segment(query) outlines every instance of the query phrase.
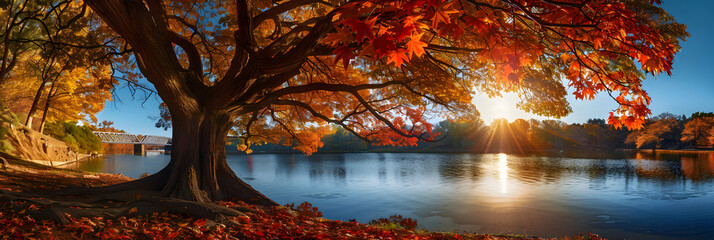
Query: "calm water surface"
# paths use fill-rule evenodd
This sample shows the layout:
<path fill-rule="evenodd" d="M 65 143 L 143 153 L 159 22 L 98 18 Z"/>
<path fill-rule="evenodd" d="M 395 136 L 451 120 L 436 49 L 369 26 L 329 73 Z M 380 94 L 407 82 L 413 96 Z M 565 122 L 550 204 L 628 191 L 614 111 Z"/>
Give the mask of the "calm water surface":
<path fill-rule="evenodd" d="M 357 153 L 353 154 L 319 154 L 307 157 L 295 154 L 228 155 L 228 164 L 241 178 L 266 195 L 281 204 L 309 201 L 320 208 L 326 218 L 342 220 L 356 219 L 363 222 L 397 213 L 417 219 L 422 227 L 433 230 L 535 235 L 542 237 L 556 237 L 586 232 L 593 232 L 609 239 L 710 239 L 714 234 L 714 154 L 627 154 L 615 159 L 560 158 L 488 154 Z M 145 172 L 156 172 L 168 163 L 170 156 L 153 153 L 147 156 L 111 155 L 101 159 L 82 162 L 73 167 L 89 171 L 119 173 L 136 178 Z"/>

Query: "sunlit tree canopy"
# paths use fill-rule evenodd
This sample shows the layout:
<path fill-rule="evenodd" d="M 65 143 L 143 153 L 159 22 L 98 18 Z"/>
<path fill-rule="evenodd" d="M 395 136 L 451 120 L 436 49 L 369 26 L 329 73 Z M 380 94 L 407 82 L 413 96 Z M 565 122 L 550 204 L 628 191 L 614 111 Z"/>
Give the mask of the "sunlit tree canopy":
<path fill-rule="evenodd" d="M 431 125 L 426 121 L 432 117 L 461 118 L 475 112 L 470 96 L 476 92 L 497 96 L 505 92 L 517 92 L 521 98 L 520 109 L 546 116 L 561 117 L 572 111 L 565 99 L 567 85 L 577 99 L 592 99 L 599 91 L 611 95 L 620 105 L 608 120 L 611 125 L 639 128 L 650 112 L 647 106 L 651 100 L 640 83 L 646 73 L 670 72 L 674 54 L 679 48 L 679 41 L 687 36 L 684 25 L 679 24 L 653 1 L 441 1 L 437 0 L 393 1 L 333 1 L 294 0 L 290 1 L 146 1 L 141 7 L 156 24 L 152 26 L 170 45 L 182 70 L 193 75 L 182 91 L 198 97 L 211 97 L 212 106 L 228 109 L 237 120 L 233 130 L 245 138 L 245 148 L 252 142 L 274 142 L 287 137 L 295 140 L 299 149 L 310 153 L 320 146 L 316 141 L 325 123 L 334 123 L 374 143 L 406 145 L 430 138 Z M 145 59 L 151 50 L 134 45 L 148 40 L 135 33 L 142 27 L 117 21 L 116 12 L 132 11 L 126 2 L 96 1 L 90 3 L 128 45 L 121 45 L 135 51 L 138 68 L 151 68 Z M 111 11 L 98 6 L 112 6 Z"/>
<path fill-rule="evenodd" d="M 111 100 L 111 89 L 116 82 L 111 80 L 112 68 L 111 46 L 100 41 L 97 35 L 101 34 L 101 23 L 85 3 L 78 1 L 47 0 L 43 1 L 15 0 L 0 2 L 0 78 L 0 101 L 12 110 L 26 118 L 24 122 L 27 126 L 41 131 L 46 121 L 73 121 L 91 119 L 96 121 L 95 114 L 103 109 L 105 101 Z M 33 127 L 33 119 L 39 120 L 39 127 Z"/>

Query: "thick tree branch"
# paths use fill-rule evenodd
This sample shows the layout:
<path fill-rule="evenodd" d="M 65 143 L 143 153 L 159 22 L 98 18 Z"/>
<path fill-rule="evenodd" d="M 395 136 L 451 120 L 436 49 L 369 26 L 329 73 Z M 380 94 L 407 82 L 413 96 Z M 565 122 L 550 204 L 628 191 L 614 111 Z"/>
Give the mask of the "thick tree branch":
<path fill-rule="evenodd" d="M 154 2 L 149 2 L 152 6 L 151 13 L 143 1 L 135 0 L 89 0 L 85 2 L 115 31 L 131 45 L 136 57 L 139 68 L 143 74 L 155 87 L 161 98 L 171 106 L 181 106 L 182 111 L 189 111 L 186 109 L 198 109 L 198 102 L 197 98 L 206 88 L 201 79 L 201 75 L 193 74 L 187 74 L 181 65 L 175 52 L 171 40 L 187 46 L 179 40 L 172 37 L 167 28 L 163 28 L 165 19 L 163 9 Z M 198 71 L 199 67 L 194 66 L 192 72 Z M 192 52 L 188 46 L 186 52 Z"/>
<path fill-rule="evenodd" d="M 332 22 L 332 16 L 336 13 L 333 11 L 325 16 L 315 24 L 313 28 L 305 37 L 286 53 L 273 58 L 264 59 L 261 65 L 264 66 L 262 70 L 263 74 L 273 74 L 283 72 L 289 69 L 294 69 L 300 67 L 304 62 L 309 54 L 326 33 L 330 31 L 333 27 Z"/>
<path fill-rule="evenodd" d="M 291 100 L 279 100 L 274 102 L 274 105 L 281 105 L 296 106 L 306 110 L 311 114 L 316 117 L 321 119 L 326 122 L 336 124 L 341 126 L 342 128 L 351 133 L 355 136 L 361 139 L 366 142 L 371 142 L 371 140 L 358 133 L 357 131 L 350 127 L 345 124 L 345 119 L 340 120 L 332 119 L 318 112 L 313 108 L 307 104 L 299 101 Z M 357 111 L 353 112 L 354 113 Z"/>
<path fill-rule="evenodd" d="M 333 6 L 330 3 L 319 0 L 290 0 L 292 1 L 285 2 L 271 8 L 257 15 L 253 18 L 254 28 L 261 24 L 264 20 L 271 19 L 285 12 L 301 6 L 307 5 L 315 3 L 321 3 L 329 6 Z M 275 24 L 279 26 L 281 24 L 277 22 Z"/>
<path fill-rule="evenodd" d="M 247 49 L 254 51 L 256 46 L 255 38 L 253 34 L 253 20 L 251 16 L 249 5 L 247 0 L 236 0 L 237 14 L 238 22 L 237 26 L 240 28 L 235 32 L 235 36 L 238 43 L 238 48 L 242 48 Z"/>
<path fill-rule="evenodd" d="M 290 87 L 279 89 L 267 95 L 266 94 L 266 98 L 278 98 L 290 94 L 294 94 L 310 92 L 315 91 L 350 92 L 363 90 L 368 89 L 379 89 L 394 85 L 399 85 L 406 86 L 406 82 L 402 81 L 397 81 L 395 80 L 377 84 L 366 84 L 356 85 L 340 84 L 318 83 L 312 83 L 298 86 Z"/>
<path fill-rule="evenodd" d="M 350 92 L 368 89 L 378 89 L 393 85 L 404 85 L 407 83 L 400 81 L 392 81 L 379 84 L 368 84 L 356 85 L 338 84 L 318 83 L 314 83 L 298 86 L 283 88 L 270 93 L 266 95 L 259 101 L 251 104 L 247 104 L 239 102 L 234 102 L 231 106 L 235 109 L 239 109 L 236 107 L 241 107 L 240 110 L 246 113 L 258 111 L 267 107 L 280 98 L 292 94 L 297 94 L 318 91 L 346 92 Z"/>
<path fill-rule="evenodd" d="M 202 77 L 203 75 L 203 65 L 200 53 L 196 47 L 192 42 L 175 32 L 166 29 L 166 34 L 167 38 L 170 42 L 174 43 L 183 49 L 186 54 L 189 61 L 189 65 L 188 70 L 192 72 L 197 76 Z"/>

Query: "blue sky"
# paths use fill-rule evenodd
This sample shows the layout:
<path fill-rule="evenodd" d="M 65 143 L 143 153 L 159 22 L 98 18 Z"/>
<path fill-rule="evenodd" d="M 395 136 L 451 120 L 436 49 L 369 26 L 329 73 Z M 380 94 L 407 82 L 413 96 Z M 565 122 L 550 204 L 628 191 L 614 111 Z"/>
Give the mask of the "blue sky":
<path fill-rule="evenodd" d="M 662 5 L 678 22 L 688 25 L 688 31 L 692 37 L 682 44 L 683 48 L 676 56 L 671 77 L 663 73 L 656 78 L 649 76 L 644 83 L 644 87 L 652 98 L 651 110 L 655 115 L 666 112 L 689 115 L 694 112 L 714 112 L 714 67 L 712 43 L 714 43 L 714 26 L 711 19 L 711 9 L 714 9 L 714 1 L 680 0 L 665 0 Z M 150 135 L 171 136 L 171 130 L 165 131 L 154 127 L 154 122 L 150 117 L 159 115 L 158 108 L 159 100 L 153 97 L 144 102 L 144 98 L 137 96 L 133 99 L 128 89 L 124 88 L 115 90 L 121 101 L 107 102 L 104 110 L 97 115 L 99 121 L 106 120 L 113 121 L 115 128 L 124 130 L 130 133 Z M 570 123 L 577 123 L 584 122 L 590 118 L 607 118 L 610 111 L 617 108 L 617 104 L 605 94 L 599 94 L 594 101 L 575 100 L 572 95 L 568 97 L 574 112 L 560 120 Z M 501 99 L 490 99 L 480 94 L 475 100 L 483 119 L 488 123 L 497 118 L 506 118 L 510 120 L 517 118 L 529 118 L 546 119 L 515 109 L 516 99 L 512 96 L 507 96 Z"/>

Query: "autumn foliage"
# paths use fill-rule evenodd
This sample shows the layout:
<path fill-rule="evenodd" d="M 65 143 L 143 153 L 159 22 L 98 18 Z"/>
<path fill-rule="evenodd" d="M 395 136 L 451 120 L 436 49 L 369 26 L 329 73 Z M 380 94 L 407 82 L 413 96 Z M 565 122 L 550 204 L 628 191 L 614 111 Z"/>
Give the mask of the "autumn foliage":
<path fill-rule="evenodd" d="M 639 0 L 625 1 L 535 1 L 529 0 L 483 1 L 413 0 L 324 1 L 294 0 L 283 2 L 251 1 L 249 6 L 221 2 L 199 1 L 190 8 L 177 2 L 165 2 L 162 6 L 169 11 L 165 20 L 169 30 L 184 38 L 177 45 L 178 58 L 186 69 L 202 66 L 200 83 L 209 87 L 228 86 L 219 82 L 231 81 L 238 66 L 250 66 L 245 62 L 236 65 L 243 55 L 263 56 L 263 69 L 257 70 L 255 85 L 247 87 L 241 94 L 263 93 L 256 95 L 231 96 L 228 109 L 236 113 L 233 133 L 244 139 L 237 148 L 248 151 L 252 144 L 283 143 L 309 154 L 321 146 L 318 139 L 326 133 L 326 124 L 335 124 L 376 145 L 414 146 L 417 142 L 435 140 L 428 118 L 467 119 L 479 106 L 471 106 L 471 95 L 478 92 L 495 97 L 506 91 L 521 95 L 520 109 L 542 115 L 561 118 L 572 110 L 565 98 L 567 85 L 577 99 L 593 99 L 598 92 L 608 94 L 621 105 L 608 117 L 608 122 L 617 127 L 640 128 L 649 114 L 650 98 L 641 83 L 646 74 L 669 73 L 681 40 L 688 36 L 685 28 L 658 6 L 658 1 Z M 243 11 L 250 17 L 240 18 L 237 14 Z"/>
<path fill-rule="evenodd" d="M 324 1 L 298 0 L 279 2 L 256 0 L 247 5 L 209 1 L 197 1 L 190 6 L 180 1 L 155 3 L 146 6 L 167 33 L 180 67 L 197 74 L 196 91 L 211 91 L 233 85 L 219 83 L 234 81 L 252 60 L 243 57 L 250 55 L 261 56 L 263 67 L 250 75 L 258 81 L 250 82 L 241 90 L 226 88 L 226 92 L 217 91 L 214 97 L 226 99 L 212 102 L 228 109 L 235 121 L 234 131 L 245 139 L 239 148 L 248 150 L 251 143 L 284 142 L 310 154 L 321 146 L 319 139 L 328 123 L 337 124 L 375 144 L 409 146 L 420 140 L 433 140 L 431 124 L 426 119 L 437 116 L 458 119 L 468 115 L 472 92 L 482 92 L 494 97 L 503 92 L 516 92 L 526 99 L 518 105 L 525 110 L 547 116 L 561 117 L 570 112 L 564 85 L 571 87 L 576 99 L 592 99 L 599 91 L 611 95 L 620 105 L 607 120 L 616 127 L 640 128 L 649 114 L 650 97 L 642 87 L 643 73 L 669 73 L 680 41 L 686 37 L 685 26 L 677 23 L 653 0 L 605 1 L 544 1 L 522 0 L 487 1 L 411 0 Z M 129 56 L 143 53 L 132 35 L 118 28 L 119 24 L 102 13 L 100 1 L 36 3 L 21 1 L 3 6 L 4 17 L 10 24 L 3 28 L 2 77 L 3 87 L 5 100 L 38 106 L 46 101 L 46 111 L 55 110 L 48 119 L 76 120 L 80 117 L 93 116 L 109 97 L 108 90 L 120 78 L 136 85 L 142 73 L 154 84 L 160 83 L 148 73 L 157 69 Z M 42 18 L 47 29 L 33 38 L 26 38 L 33 30 L 20 27 L 32 18 Z M 163 97 L 168 95 L 159 86 L 156 93 Z M 99 10 L 97 15 L 88 14 L 92 9 Z M 105 24 L 96 25 L 102 16 Z M 200 97 L 206 93 L 192 92 Z M 247 19 L 239 17 L 245 11 Z M 30 88 L 18 87 L 30 83 Z M 88 65 L 93 61 L 102 65 Z"/>
<path fill-rule="evenodd" d="M 678 128 L 679 122 L 675 117 L 667 116 L 662 118 L 654 120 L 643 128 L 628 135 L 625 143 L 634 144 L 638 149 L 647 146 L 653 148 L 657 148 L 661 147 L 664 141 L 673 139 L 672 135 L 677 131 L 674 131 Z"/>
<path fill-rule="evenodd" d="M 311 217 L 294 212 L 284 207 L 265 209 L 243 203 L 221 202 L 220 205 L 244 209 L 252 209 L 244 216 L 231 218 L 228 225 L 220 224 L 202 219 L 198 219 L 167 213 L 146 216 L 122 217 L 118 219 L 90 218 L 71 218 L 71 223 L 63 226 L 57 224 L 50 220 L 33 219 L 21 213 L 0 209 L 0 231 L 9 239 L 47 238 L 70 239 L 76 238 L 83 239 L 271 239 L 436 239 L 440 240 L 455 239 L 497 240 L 516 239 L 544 239 L 539 237 L 505 236 L 465 233 L 448 233 L 419 231 L 397 228 L 385 228 L 375 225 L 367 225 L 356 222 L 348 222 Z M 599 236 L 592 234 L 574 236 L 572 239 L 600 240 Z M 11 206 L 23 205 L 22 202 L 7 203 Z"/>
<path fill-rule="evenodd" d="M 684 142 L 692 143 L 697 146 L 709 146 L 714 145 L 714 117 L 700 117 L 698 118 L 694 118 L 688 122 L 684 125 L 684 129 L 682 135 L 681 141 Z"/>
<path fill-rule="evenodd" d="M 48 2 L 22 1 L 44 9 L 63 9 L 77 14 L 75 18 L 61 16 L 48 36 L 65 36 L 82 41 L 68 43 L 48 37 L 36 40 L 56 47 L 42 51 L 61 60 L 50 72 L 59 77 L 72 73 L 63 66 L 77 67 L 77 75 L 85 85 L 108 87 L 123 79 L 135 88 L 142 88 L 162 98 L 170 116 L 173 135 L 171 163 L 156 174 L 116 188 L 110 192 L 145 190 L 162 197 L 166 196 L 204 203 L 229 199 L 256 200 L 267 206 L 276 204 L 237 177 L 225 161 L 225 136 L 231 134 L 239 137 L 238 148 L 249 152 L 253 144 L 274 143 L 290 145 L 308 155 L 324 145 L 320 140 L 333 124 L 374 145 L 414 146 L 420 141 L 432 141 L 438 138 L 430 121 L 434 119 L 465 120 L 477 115 L 478 106 L 472 105 L 472 96 L 478 92 L 493 96 L 506 92 L 517 93 L 523 100 L 518 106 L 527 111 L 551 117 L 563 117 L 572 110 L 565 99 L 568 85 L 577 99 L 591 99 L 600 91 L 608 94 L 620 104 L 607 121 L 617 127 L 640 128 L 645 121 L 650 100 L 641 83 L 646 73 L 669 73 L 680 42 L 687 36 L 686 30 L 652 0 L 594 1 L 564 0 L 462 0 L 293 0 L 281 1 L 259 0 L 233 1 L 199 0 L 190 2 L 154 0 L 87 0 Z M 52 95 L 51 78 L 43 77 L 37 91 Z M 10 13 L 22 4 L 13 2 L 1 9 Z M 76 23 L 80 31 L 64 31 L 67 22 Z M 73 64 L 97 61 L 100 67 Z M 143 76 L 152 86 L 138 84 Z M 103 79 L 109 73 L 110 79 L 89 84 L 93 80 Z M 43 63 L 55 58 L 39 58 Z M 76 51 L 51 51 L 56 48 Z M 61 11 L 46 11 L 51 15 Z"/>
<path fill-rule="evenodd" d="M 98 39 L 95 35 L 100 34 L 86 5 L 79 1 L 19 1 L 4 1 L 0 5 L 0 44 L 0 101 L 12 111 L 25 119 L 24 124 L 41 132 L 46 122 L 57 122 L 87 120 L 96 121 L 95 115 L 102 110 L 106 101 L 111 99 L 111 91 L 117 80 L 112 78 L 113 71 L 108 60 L 109 51 Z"/>
<path fill-rule="evenodd" d="M 381 218 L 374 220 L 373 220 L 369 223 L 372 225 L 385 225 L 393 224 L 400 227 L 405 229 L 414 230 L 417 226 L 417 221 L 411 218 L 405 217 L 401 216 L 403 215 L 396 214 L 394 215 L 393 215 L 388 218 Z"/>
<path fill-rule="evenodd" d="M 494 77 L 495 84 L 507 89 L 512 88 L 529 90 L 528 82 L 545 80 L 563 74 L 577 99 L 593 99 L 598 92 L 607 92 L 620 104 L 620 108 L 613 112 L 607 121 L 617 127 L 640 128 L 649 112 L 650 97 L 641 87 L 641 74 L 635 63 L 646 73 L 670 72 L 674 54 L 679 48 L 677 39 L 686 36 L 681 25 L 676 24 L 661 10 L 643 1 L 612 2 L 608 1 L 470 1 L 464 2 L 431 0 L 398 1 L 380 0 L 382 1 L 349 2 L 339 7 L 334 14 L 335 32 L 329 33 L 321 42 L 335 48 L 336 61 L 342 61 L 345 66 L 353 59 L 361 57 L 381 60 L 400 68 L 408 68 L 426 59 L 438 62 L 443 68 L 458 70 L 459 77 L 475 79 L 474 75 L 485 73 Z M 556 116 L 563 116 L 564 111 L 548 112 L 536 107 L 527 109 L 537 113 Z M 665 15 L 656 19 L 656 13 Z"/>

